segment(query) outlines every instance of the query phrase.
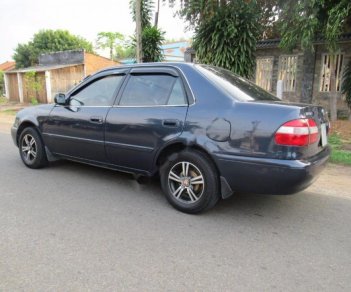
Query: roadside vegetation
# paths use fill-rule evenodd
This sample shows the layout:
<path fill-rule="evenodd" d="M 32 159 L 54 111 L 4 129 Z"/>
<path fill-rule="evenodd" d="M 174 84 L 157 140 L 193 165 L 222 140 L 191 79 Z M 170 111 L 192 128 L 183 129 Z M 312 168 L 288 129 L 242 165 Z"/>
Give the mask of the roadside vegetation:
<path fill-rule="evenodd" d="M 15 52 L 13 58 L 16 62 L 16 68 L 22 68 L 36 65 L 38 62 L 38 58 L 40 54 L 44 53 L 68 50 L 77 49 L 84 49 L 88 52 L 93 52 L 93 47 L 91 43 L 85 39 L 79 36 L 73 35 L 67 30 L 52 30 L 48 29 L 46 30 L 42 30 L 35 34 L 32 40 L 27 43 L 20 44 L 15 48 Z"/>
<path fill-rule="evenodd" d="M 256 41 L 269 38 L 275 38 L 280 39 L 280 46 L 288 54 L 297 47 L 302 48 L 304 56 L 308 59 L 314 49 L 314 40 L 319 39 L 325 39 L 330 54 L 334 56 L 339 50 L 337 42 L 342 34 L 351 33 L 351 0 L 321 0 L 307 1 L 285 0 L 223 0 L 219 1 L 207 0 L 162 0 L 172 5 L 177 2 L 181 4 L 180 9 L 177 13 L 195 30 L 193 47 L 196 51 L 196 60 L 200 63 L 216 65 L 223 67 L 245 77 L 253 77 L 255 62 L 253 56 L 256 49 Z M 332 94 L 330 115 L 333 122 L 337 117 L 337 90 L 335 86 L 330 90 Z M 335 79 L 336 70 L 332 68 L 335 62 L 331 61 L 330 65 L 331 79 Z M 347 98 L 351 93 L 350 82 L 343 91 Z M 304 99 L 308 100 L 309 96 L 307 90 Z"/>
<path fill-rule="evenodd" d="M 0 97 L 2 97 L 4 93 L 4 72 L 0 70 Z"/>
<path fill-rule="evenodd" d="M 141 23 L 141 33 L 142 53 L 141 62 L 160 62 L 164 60 L 164 56 L 160 47 L 165 40 L 164 36 L 165 32 L 158 28 L 158 8 L 157 8 L 155 17 L 155 21 L 153 24 L 152 21 L 155 5 L 154 0 L 139 0 L 141 5 L 140 17 Z M 130 6 L 132 18 L 135 23 L 136 21 L 136 0 L 130 0 Z M 132 37 L 131 48 L 135 53 L 135 57 L 137 50 L 137 34 L 136 36 Z"/>
<path fill-rule="evenodd" d="M 7 99 L 3 96 L 0 95 L 0 105 L 7 103 Z"/>
<path fill-rule="evenodd" d="M 351 166 L 351 151 L 347 150 L 344 146 L 350 143 L 351 143 L 351 141 L 346 141 L 341 138 L 340 134 L 335 133 L 329 136 L 329 142 L 332 148 L 332 154 L 330 160 L 330 162 L 335 163 L 349 165 Z"/>
<path fill-rule="evenodd" d="M 7 109 L 1 112 L 3 113 L 3 114 L 12 116 L 16 115 L 17 111 L 13 109 Z"/>

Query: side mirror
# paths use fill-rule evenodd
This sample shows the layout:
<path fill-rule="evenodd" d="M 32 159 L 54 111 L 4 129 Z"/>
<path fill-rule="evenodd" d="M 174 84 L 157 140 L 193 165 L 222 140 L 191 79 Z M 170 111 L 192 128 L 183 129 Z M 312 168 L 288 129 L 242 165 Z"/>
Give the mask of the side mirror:
<path fill-rule="evenodd" d="M 66 97 L 64 93 L 59 93 L 55 95 L 54 100 L 56 104 L 61 105 L 66 105 L 67 102 Z"/>

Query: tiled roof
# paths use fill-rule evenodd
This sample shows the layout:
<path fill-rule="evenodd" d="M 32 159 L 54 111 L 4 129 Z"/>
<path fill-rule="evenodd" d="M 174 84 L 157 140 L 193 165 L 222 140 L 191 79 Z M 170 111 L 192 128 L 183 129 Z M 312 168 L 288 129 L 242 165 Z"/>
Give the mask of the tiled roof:
<path fill-rule="evenodd" d="M 6 72 L 9 73 L 24 73 L 32 71 L 39 72 L 41 72 L 51 70 L 60 69 L 69 67 L 73 66 L 82 65 L 82 63 L 78 63 L 76 64 L 72 64 L 54 65 L 45 65 L 25 68 L 10 70 Z"/>
<path fill-rule="evenodd" d="M 264 40 L 261 40 L 257 42 L 257 48 L 275 48 L 279 46 L 280 40 L 281 39 L 268 39 Z M 342 43 L 343 42 L 351 42 L 351 33 L 347 33 L 349 34 L 345 34 L 341 35 L 338 41 L 338 42 Z M 326 42 L 326 40 L 322 37 L 317 37 L 314 43 L 317 44 L 322 44 Z"/>
<path fill-rule="evenodd" d="M 262 40 L 258 41 L 256 47 L 259 48 L 274 48 L 279 46 L 280 40 L 281 39 L 268 39 L 266 40 Z"/>
<path fill-rule="evenodd" d="M 1 64 L 0 65 L 0 71 L 7 71 L 12 69 L 15 68 L 16 63 L 12 61 L 7 61 Z"/>
<path fill-rule="evenodd" d="M 351 33 L 347 33 L 349 34 L 342 34 L 339 38 L 338 42 L 350 42 L 351 40 Z M 317 37 L 316 41 L 314 42 L 317 44 L 321 44 L 326 42 L 324 38 L 322 37 Z"/>

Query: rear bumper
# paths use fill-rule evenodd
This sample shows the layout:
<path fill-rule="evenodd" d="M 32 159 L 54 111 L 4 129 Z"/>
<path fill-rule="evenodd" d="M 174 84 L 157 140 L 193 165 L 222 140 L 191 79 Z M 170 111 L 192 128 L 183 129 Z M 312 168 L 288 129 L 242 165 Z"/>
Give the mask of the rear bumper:
<path fill-rule="evenodd" d="M 238 156 L 224 155 L 218 155 L 216 161 L 221 175 L 227 182 L 232 190 L 246 193 L 269 194 L 292 194 L 300 191 L 306 188 L 314 182 L 318 175 L 325 167 L 330 155 L 330 147 L 327 147 L 317 155 L 305 161 L 299 160 L 287 160 L 265 159 Z"/>

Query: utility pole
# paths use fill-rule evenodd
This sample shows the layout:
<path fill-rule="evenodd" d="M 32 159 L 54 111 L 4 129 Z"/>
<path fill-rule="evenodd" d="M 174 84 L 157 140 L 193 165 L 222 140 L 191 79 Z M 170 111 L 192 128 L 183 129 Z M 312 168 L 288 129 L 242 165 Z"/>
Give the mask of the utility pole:
<path fill-rule="evenodd" d="M 142 33 L 141 14 L 141 1 L 143 0 L 136 0 L 136 18 L 135 16 L 136 22 L 136 39 L 137 45 L 136 43 L 137 53 L 136 51 L 137 61 L 138 63 L 142 63 L 143 56 L 142 55 Z"/>
<path fill-rule="evenodd" d="M 159 10 L 160 3 L 160 0 L 158 0 L 157 3 L 157 9 L 155 15 L 155 21 L 154 25 L 157 29 L 158 25 Z"/>

